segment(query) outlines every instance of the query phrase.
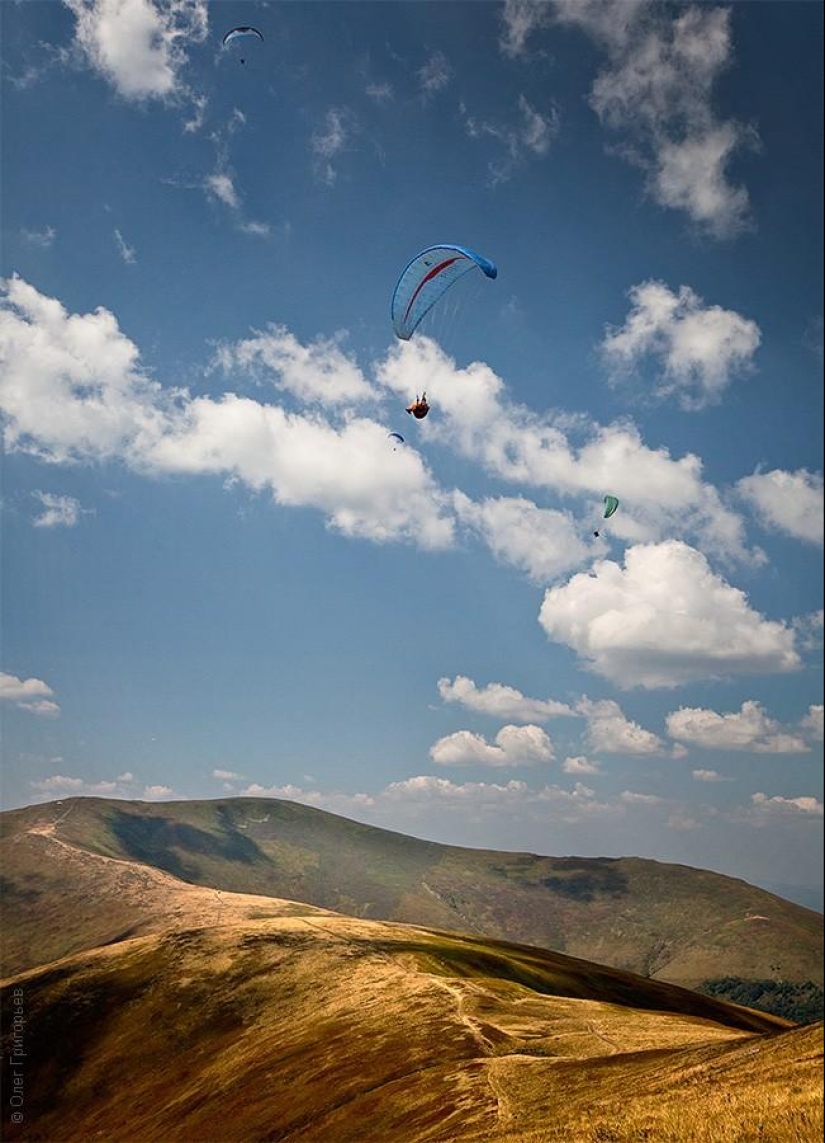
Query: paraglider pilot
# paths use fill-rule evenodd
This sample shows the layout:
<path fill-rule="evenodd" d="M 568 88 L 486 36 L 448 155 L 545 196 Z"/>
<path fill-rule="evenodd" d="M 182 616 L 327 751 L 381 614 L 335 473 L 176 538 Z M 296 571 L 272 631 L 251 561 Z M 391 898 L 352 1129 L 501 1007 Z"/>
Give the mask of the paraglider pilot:
<path fill-rule="evenodd" d="M 413 415 L 417 419 L 423 419 L 429 411 L 429 406 L 426 397 L 426 393 L 422 392 L 421 399 L 416 395 L 415 401 L 406 408 L 406 412 Z"/>

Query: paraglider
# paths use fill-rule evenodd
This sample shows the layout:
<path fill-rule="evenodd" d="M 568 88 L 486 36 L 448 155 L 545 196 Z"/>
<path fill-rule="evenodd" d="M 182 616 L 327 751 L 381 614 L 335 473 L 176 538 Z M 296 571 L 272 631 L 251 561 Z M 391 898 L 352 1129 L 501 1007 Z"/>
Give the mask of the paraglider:
<path fill-rule="evenodd" d="M 478 269 L 491 280 L 497 277 L 497 268 L 493 262 L 466 247 L 450 244 L 430 246 L 417 254 L 402 271 L 394 290 L 391 305 L 391 312 L 393 327 L 397 337 L 402 340 L 408 340 L 427 313 L 458 280 L 471 271 Z"/>
<path fill-rule="evenodd" d="M 251 38 L 256 38 L 263 42 L 264 38 L 261 32 L 257 29 L 251 26 L 238 26 L 225 34 L 222 40 L 222 47 Z M 245 58 L 241 57 L 240 61 L 241 65 L 246 63 Z"/>
<path fill-rule="evenodd" d="M 603 518 L 606 519 L 610 518 L 616 511 L 620 503 L 618 498 L 610 494 L 606 494 L 604 497 L 604 509 Z M 600 533 L 597 529 L 593 534 L 595 537 L 599 537 Z"/>
<path fill-rule="evenodd" d="M 430 408 L 426 398 L 426 393 L 422 392 L 421 399 L 417 395 L 414 401 L 405 410 L 408 414 L 412 414 L 415 418 L 420 420 L 427 416 Z"/>
<path fill-rule="evenodd" d="M 391 301 L 391 315 L 394 332 L 400 340 L 408 341 L 423 319 L 453 285 L 467 274 L 477 269 L 490 279 L 495 279 L 498 271 L 493 262 L 468 248 L 452 244 L 442 244 L 425 248 L 411 260 L 402 272 L 396 284 Z M 427 416 L 430 407 L 424 394 L 406 407 L 406 412 L 420 420 Z"/>
<path fill-rule="evenodd" d="M 397 444 L 405 444 L 404 439 L 402 435 L 396 432 L 388 432 L 388 438 L 394 442 L 393 447 L 393 451 L 396 451 Z"/>

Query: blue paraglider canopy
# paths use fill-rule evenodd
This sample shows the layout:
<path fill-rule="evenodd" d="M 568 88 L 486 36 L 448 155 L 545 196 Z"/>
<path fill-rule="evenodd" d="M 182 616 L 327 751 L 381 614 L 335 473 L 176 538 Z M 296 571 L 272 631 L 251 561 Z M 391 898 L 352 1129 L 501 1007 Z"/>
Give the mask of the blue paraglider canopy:
<path fill-rule="evenodd" d="M 448 289 L 467 273 L 479 268 L 489 279 L 495 279 L 498 271 L 494 263 L 481 255 L 465 247 L 452 244 L 429 246 L 410 261 L 398 279 L 392 298 L 391 313 L 394 331 L 399 339 L 408 340 L 424 317 L 440 299 Z"/>

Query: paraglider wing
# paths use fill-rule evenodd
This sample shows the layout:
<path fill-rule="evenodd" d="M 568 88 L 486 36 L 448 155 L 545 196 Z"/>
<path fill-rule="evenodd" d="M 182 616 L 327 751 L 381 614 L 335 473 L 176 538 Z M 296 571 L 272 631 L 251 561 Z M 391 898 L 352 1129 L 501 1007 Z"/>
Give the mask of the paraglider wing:
<path fill-rule="evenodd" d="M 391 306 L 393 328 L 399 339 L 408 340 L 422 319 L 452 285 L 467 273 L 479 268 L 490 280 L 497 277 L 497 267 L 489 260 L 467 248 L 455 245 L 446 244 L 429 247 L 414 257 L 401 274 L 394 291 Z"/>
<path fill-rule="evenodd" d="M 606 519 L 612 516 L 619 506 L 619 500 L 615 496 L 607 494 L 604 498 L 604 518 Z"/>
<path fill-rule="evenodd" d="M 222 41 L 222 46 L 225 46 L 232 41 L 244 37 L 256 37 L 262 41 L 264 40 L 262 33 L 256 28 L 249 26 L 238 26 L 225 34 Z"/>
<path fill-rule="evenodd" d="M 388 435 L 389 439 L 399 443 L 404 443 L 404 438 L 398 433 L 394 432 L 390 432 Z"/>

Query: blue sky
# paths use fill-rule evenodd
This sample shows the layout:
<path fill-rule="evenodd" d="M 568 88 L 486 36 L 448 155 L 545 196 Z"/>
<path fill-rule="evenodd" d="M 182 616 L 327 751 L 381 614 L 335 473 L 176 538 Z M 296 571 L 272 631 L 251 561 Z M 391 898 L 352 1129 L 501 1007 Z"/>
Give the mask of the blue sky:
<path fill-rule="evenodd" d="M 153 800 L 269 793 L 440 842 L 554 854 L 637 855 L 711 868 L 811 900 L 822 880 L 822 5 L 808 3 L 672 6 L 648 3 L 215 3 L 131 0 L 3 4 L 1 409 L 3 418 L 2 627 L 3 807 L 86 793 Z M 471 246 L 498 264 L 496 281 L 469 274 L 405 343 L 394 339 L 388 309 L 396 278 L 418 249 L 445 241 Z M 261 29 L 258 41 L 221 49 L 223 33 L 241 23 Z M 425 388 L 433 408 L 419 423 L 403 410 Z M 595 538 L 606 492 L 621 498 L 618 512 Z"/>

